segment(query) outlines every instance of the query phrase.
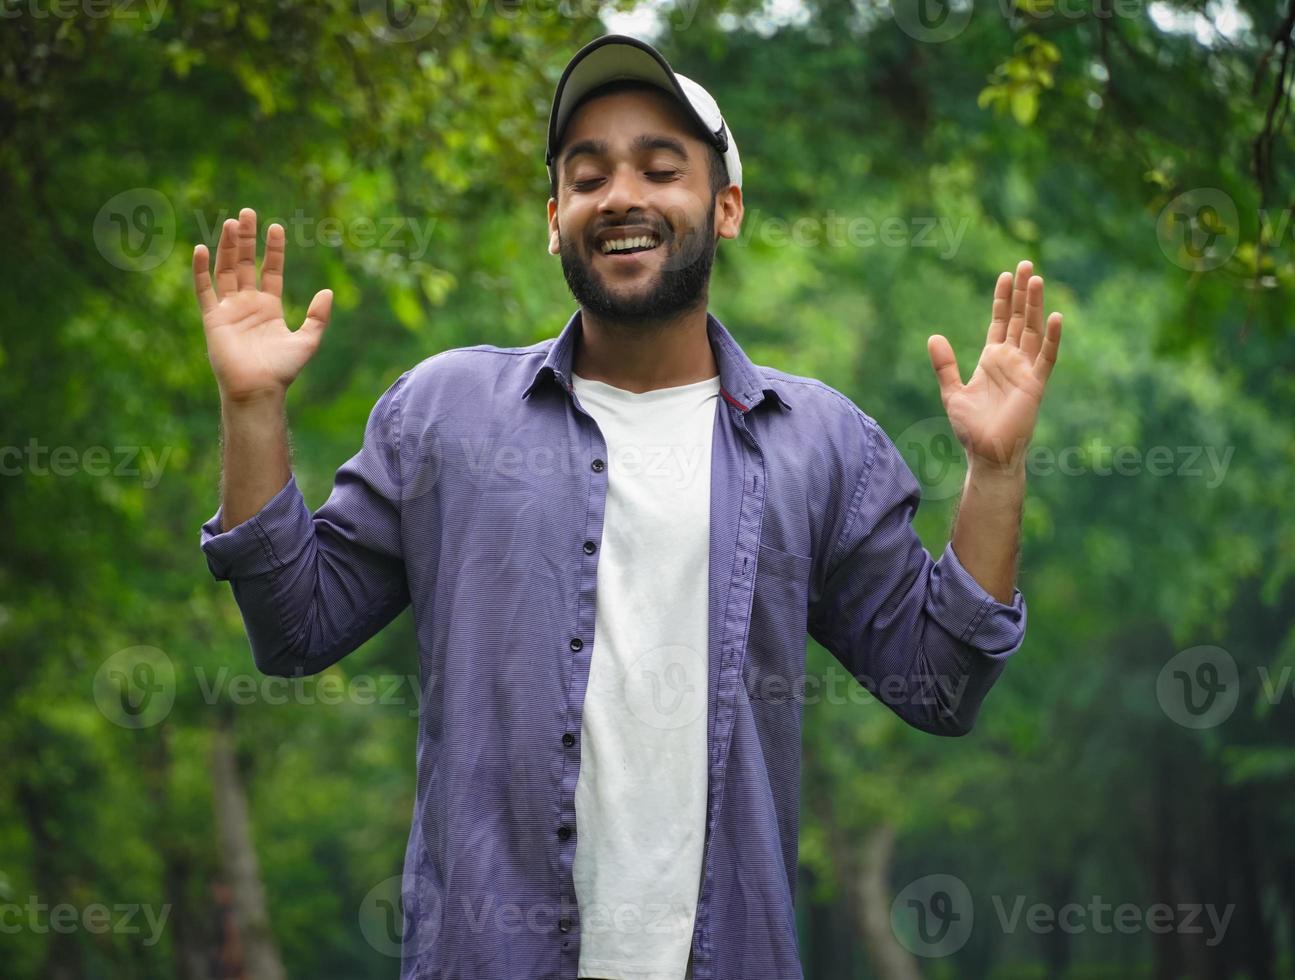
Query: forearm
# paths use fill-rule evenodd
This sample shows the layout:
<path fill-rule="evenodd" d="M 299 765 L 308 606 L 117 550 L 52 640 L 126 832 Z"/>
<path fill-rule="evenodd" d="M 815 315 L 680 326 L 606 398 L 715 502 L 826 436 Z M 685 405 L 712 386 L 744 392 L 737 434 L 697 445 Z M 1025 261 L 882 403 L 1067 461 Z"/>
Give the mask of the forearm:
<path fill-rule="evenodd" d="M 317 673 L 359 646 L 409 604 L 400 516 L 399 449 L 399 396 L 408 375 L 404 375 L 382 395 L 370 415 L 360 451 L 337 470 L 329 499 L 312 515 L 291 473 L 282 398 L 256 407 L 233 403 L 224 420 L 225 479 L 221 510 L 202 526 L 201 545 L 215 578 L 230 581 L 241 610 L 257 667 L 268 674 Z"/>
<path fill-rule="evenodd" d="M 831 562 L 817 594 L 811 593 L 809 634 L 831 652 L 861 682 L 910 725 L 944 736 L 970 732 L 982 701 L 1023 639 L 1025 620 L 1024 597 L 1007 588 L 1007 600 L 1000 603 L 968 569 L 950 541 L 937 561 L 924 547 L 912 524 L 921 496 L 921 487 L 893 442 L 868 418 L 864 430 L 870 442 L 861 456 L 872 460 L 851 492 L 840 496 L 852 504 L 841 524 L 844 536 L 828 554 Z M 969 480 L 964 497 L 963 530 L 973 532 L 965 540 L 959 535 L 960 548 L 983 559 L 994 550 L 977 544 L 982 533 L 1016 540 L 1018 516 L 1014 516 L 1009 531 L 993 529 L 1011 495 L 997 481 L 986 481 L 978 470 L 978 480 Z M 1010 551 L 1002 575 L 1011 582 Z M 979 510 L 990 512 L 986 521 L 977 517 Z M 1019 502 L 1009 510 L 1019 516 Z"/>
<path fill-rule="evenodd" d="M 276 396 L 248 402 L 222 400 L 221 411 L 222 443 L 222 483 L 221 498 L 222 530 L 228 531 L 258 513 L 287 483 L 291 475 L 284 397 Z"/>
<path fill-rule="evenodd" d="M 1022 508 L 1025 488 L 1025 468 L 1021 464 L 1005 469 L 978 462 L 972 459 L 954 522 L 951 540 L 952 548 L 962 565 L 988 593 L 1001 603 L 1010 604 L 1014 594 Z"/>

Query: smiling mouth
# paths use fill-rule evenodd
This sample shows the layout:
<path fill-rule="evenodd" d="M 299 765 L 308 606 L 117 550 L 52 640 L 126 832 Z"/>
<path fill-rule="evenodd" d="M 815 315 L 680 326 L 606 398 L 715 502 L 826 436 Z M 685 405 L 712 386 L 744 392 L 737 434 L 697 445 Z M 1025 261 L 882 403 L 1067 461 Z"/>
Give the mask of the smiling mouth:
<path fill-rule="evenodd" d="M 598 244 L 599 255 L 608 256 L 631 255 L 656 249 L 661 243 L 659 238 L 654 235 L 642 235 L 604 241 Z"/>

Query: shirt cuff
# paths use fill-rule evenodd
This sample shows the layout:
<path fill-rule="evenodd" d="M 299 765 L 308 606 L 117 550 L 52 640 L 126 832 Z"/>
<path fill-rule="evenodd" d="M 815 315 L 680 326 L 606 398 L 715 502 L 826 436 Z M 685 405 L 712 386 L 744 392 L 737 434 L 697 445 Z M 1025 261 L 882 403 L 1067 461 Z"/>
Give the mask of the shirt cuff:
<path fill-rule="evenodd" d="M 291 562 L 310 539 L 312 518 L 294 476 L 290 475 L 289 481 L 258 513 L 230 530 L 221 532 L 222 511 L 221 507 L 201 528 L 200 543 L 213 577 L 221 581 L 259 575 L 282 567 Z"/>
<path fill-rule="evenodd" d="M 991 596 L 958 559 L 950 541 L 933 569 L 930 608 L 933 618 L 961 642 L 989 655 L 1004 658 L 1017 650 L 1023 641 L 1027 617 L 1025 602 L 1020 589 L 1014 589 L 1011 604 L 1004 604 Z"/>

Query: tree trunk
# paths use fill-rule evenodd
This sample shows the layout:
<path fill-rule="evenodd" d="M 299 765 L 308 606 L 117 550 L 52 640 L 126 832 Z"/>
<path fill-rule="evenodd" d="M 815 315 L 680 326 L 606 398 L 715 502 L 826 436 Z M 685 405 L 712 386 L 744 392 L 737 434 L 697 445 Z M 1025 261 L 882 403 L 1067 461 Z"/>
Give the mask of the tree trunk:
<path fill-rule="evenodd" d="M 253 980 L 285 980 L 286 974 L 269 926 L 265 897 L 254 847 L 247 804 L 234 752 L 229 720 L 222 712 L 213 736 L 212 762 L 215 814 L 222 863 L 225 876 L 229 883 L 235 921 L 240 935 L 244 975 Z"/>
<path fill-rule="evenodd" d="M 1047 977 L 1064 977 L 1069 968 L 1072 955 L 1072 934 L 1069 930 L 1059 928 L 1043 933 L 1040 938 Z M 1075 886 L 1075 872 L 1071 870 L 1053 870 L 1042 875 L 1047 903 L 1052 909 L 1060 909 L 1072 899 Z"/>
<path fill-rule="evenodd" d="M 874 970 L 882 980 L 921 980 L 921 974 L 915 958 L 897 941 L 892 930 L 890 915 L 893 898 L 889 884 L 889 875 L 895 840 L 895 831 L 892 825 L 883 822 L 870 830 L 864 840 L 860 867 L 853 886 L 856 893 L 860 926 Z"/>
<path fill-rule="evenodd" d="M 1235 938 L 1223 948 L 1236 949 L 1235 960 L 1228 965 L 1243 967 L 1250 980 L 1272 980 L 1274 973 L 1273 938 L 1265 917 L 1260 867 L 1261 856 L 1252 830 L 1253 810 L 1250 791 L 1243 787 L 1228 793 L 1225 816 L 1231 823 L 1229 836 L 1235 843 L 1235 860 L 1228 862 L 1228 870 L 1234 878 L 1234 886 L 1228 889 L 1228 895 L 1236 895 L 1237 901 L 1231 924 Z"/>
<path fill-rule="evenodd" d="M 170 786 L 172 764 L 170 747 L 171 729 L 170 724 L 163 724 L 149 732 L 137 733 L 141 782 L 146 788 L 158 821 L 153 832 L 163 864 L 163 887 L 170 910 L 168 924 L 172 939 L 172 975 L 180 980 L 210 980 L 199 915 L 189 902 L 190 861 L 175 834 L 170 829 L 174 824 L 171 815 Z"/>
<path fill-rule="evenodd" d="M 1152 786 L 1151 815 L 1149 830 L 1151 841 L 1151 893 L 1155 901 L 1170 901 L 1173 890 L 1172 878 L 1175 861 L 1174 837 L 1173 832 L 1176 825 L 1170 795 L 1168 761 L 1159 757 L 1154 763 L 1149 782 Z M 1182 961 L 1177 934 L 1157 932 L 1152 934 L 1154 980 L 1179 980 L 1182 974 Z"/>
<path fill-rule="evenodd" d="M 48 826 L 45 815 L 54 811 L 53 807 L 45 805 L 45 798 L 38 787 L 20 778 L 17 784 L 15 798 L 32 841 L 32 870 L 38 899 L 50 906 L 66 902 L 70 893 L 58 862 L 62 850 L 56 835 Z M 75 935 L 61 930 L 51 930 L 39 976 L 46 980 L 75 980 L 85 975 L 81 950 Z"/>

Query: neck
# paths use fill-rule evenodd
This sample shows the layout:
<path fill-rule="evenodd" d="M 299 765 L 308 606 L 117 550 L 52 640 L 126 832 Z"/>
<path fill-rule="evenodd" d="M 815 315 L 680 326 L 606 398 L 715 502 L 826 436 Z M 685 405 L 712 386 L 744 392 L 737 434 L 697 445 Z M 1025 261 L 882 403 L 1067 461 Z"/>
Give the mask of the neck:
<path fill-rule="evenodd" d="M 606 321 L 581 309 L 581 329 L 573 356 L 573 372 L 588 380 L 595 380 L 636 393 L 699 382 L 717 376 L 718 369 L 708 337 L 706 304 L 667 319 L 648 321 Z"/>

